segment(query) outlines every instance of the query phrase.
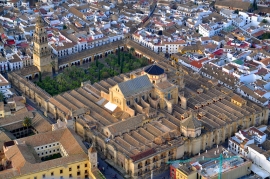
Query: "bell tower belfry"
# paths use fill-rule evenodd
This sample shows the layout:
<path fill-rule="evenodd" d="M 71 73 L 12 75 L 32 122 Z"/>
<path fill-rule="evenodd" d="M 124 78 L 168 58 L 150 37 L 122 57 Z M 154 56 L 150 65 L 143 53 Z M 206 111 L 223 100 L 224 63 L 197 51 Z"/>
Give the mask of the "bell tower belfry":
<path fill-rule="evenodd" d="M 46 28 L 45 29 L 46 25 L 44 21 L 41 16 L 38 16 L 36 22 L 35 31 L 33 37 L 34 35 L 33 43 L 34 41 L 33 60 L 33 64 L 38 68 L 40 72 L 52 72 L 52 68 L 54 68 L 57 72 L 58 66 L 58 59 L 52 54 L 50 46 L 48 44 L 48 40 Z"/>
<path fill-rule="evenodd" d="M 179 65 L 177 68 L 176 74 L 177 78 L 177 83 L 180 89 L 183 89 L 185 87 L 184 80 L 184 73 L 182 67 Z"/>

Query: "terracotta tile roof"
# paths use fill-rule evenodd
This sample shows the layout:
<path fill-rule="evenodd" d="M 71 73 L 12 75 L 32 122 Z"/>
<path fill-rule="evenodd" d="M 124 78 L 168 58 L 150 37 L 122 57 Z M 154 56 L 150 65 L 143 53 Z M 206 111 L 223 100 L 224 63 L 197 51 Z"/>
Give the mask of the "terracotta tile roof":
<path fill-rule="evenodd" d="M 146 157 L 150 155 L 155 153 L 156 152 L 155 149 L 152 148 L 148 150 L 140 153 L 136 155 L 130 157 L 133 161 L 134 162 L 141 159 Z"/>
<path fill-rule="evenodd" d="M 127 120 L 116 122 L 118 123 L 114 123 L 108 126 L 107 127 L 109 131 L 110 131 L 112 135 L 115 135 L 124 130 L 133 129 L 136 125 L 137 127 L 141 126 L 142 120 L 144 115 L 142 114 L 140 115 L 138 115 L 127 119 Z"/>
<path fill-rule="evenodd" d="M 79 137 L 71 129 L 65 128 L 67 129 L 63 129 L 35 135 L 24 138 L 19 139 L 19 144 L 12 145 L 5 153 L 7 159 L 11 161 L 13 167 L 18 173 L 12 171 L 11 169 L 10 173 L 4 173 L 0 172 L 0 178 L 11 178 L 9 176 L 15 177 L 15 176 L 27 174 L 44 170 L 48 170 L 52 168 L 58 167 L 62 167 L 64 165 L 80 161 L 87 161 L 88 159 L 87 154 L 87 150 Z M 34 150 L 34 147 L 51 143 L 53 142 L 59 142 L 64 148 L 68 155 L 57 159 L 42 162 L 37 154 Z"/>

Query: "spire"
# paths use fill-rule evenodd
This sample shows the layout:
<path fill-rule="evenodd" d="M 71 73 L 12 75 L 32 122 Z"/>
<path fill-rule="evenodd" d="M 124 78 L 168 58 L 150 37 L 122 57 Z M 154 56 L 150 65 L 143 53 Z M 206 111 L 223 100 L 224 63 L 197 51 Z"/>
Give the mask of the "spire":
<path fill-rule="evenodd" d="M 39 14 L 36 19 L 36 26 L 45 26 L 45 23 L 40 13 Z"/>

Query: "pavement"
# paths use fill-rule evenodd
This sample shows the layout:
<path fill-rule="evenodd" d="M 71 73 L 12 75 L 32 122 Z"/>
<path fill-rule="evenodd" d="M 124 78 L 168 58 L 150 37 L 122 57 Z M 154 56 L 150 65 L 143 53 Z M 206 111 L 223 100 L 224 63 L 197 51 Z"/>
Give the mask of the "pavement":
<path fill-rule="evenodd" d="M 98 161 L 98 166 L 100 170 L 107 179 L 111 179 L 115 178 L 120 179 L 125 179 L 117 172 L 119 171 L 117 171 L 109 165 L 102 159 L 99 156 Z"/>

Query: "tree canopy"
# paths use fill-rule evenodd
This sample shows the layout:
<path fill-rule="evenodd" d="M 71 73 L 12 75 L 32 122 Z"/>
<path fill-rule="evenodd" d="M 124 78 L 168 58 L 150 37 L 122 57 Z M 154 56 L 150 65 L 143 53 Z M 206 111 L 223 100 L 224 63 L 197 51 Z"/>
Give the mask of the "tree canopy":
<path fill-rule="evenodd" d="M 135 50 L 131 48 L 128 53 L 126 52 L 121 52 L 119 47 L 118 53 L 114 54 L 110 54 L 104 59 L 106 60 L 101 60 L 95 59 L 95 62 L 91 63 L 90 64 L 88 69 L 83 69 L 76 66 L 72 66 L 64 69 L 62 72 L 55 77 L 45 77 L 44 79 L 37 82 L 37 85 L 43 89 L 47 92 L 52 95 L 56 95 L 64 92 L 70 90 L 80 87 L 81 83 L 82 82 L 90 80 L 92 84 L 93 83 L 97 82 L 103 79 L 117 75 L 121 73 L 126 73 L 141 67 L 148 65 L 148 60 L 145 58 L 138 58 L 134 56 Z M 120 58 L 120 64 L 119 61 L 119 56 Z"/>
<path fill-rule="evenodd" d="M 23 126 L 28 128 L 29 127 L 32 125 L 32 121 L 29 117 L 25 117 L 23 121 Z"/>

